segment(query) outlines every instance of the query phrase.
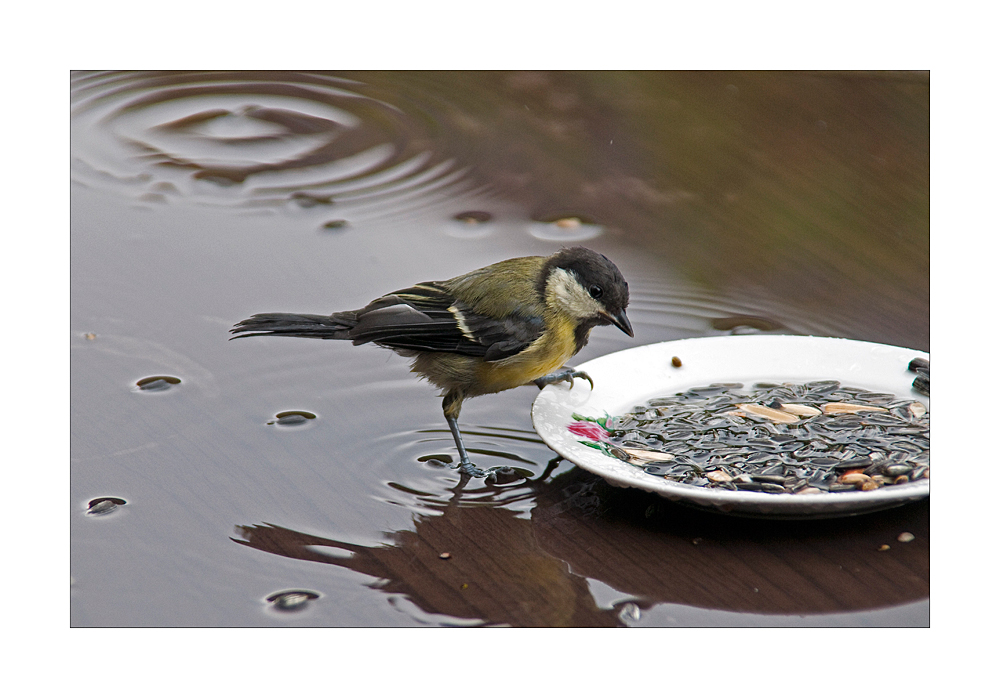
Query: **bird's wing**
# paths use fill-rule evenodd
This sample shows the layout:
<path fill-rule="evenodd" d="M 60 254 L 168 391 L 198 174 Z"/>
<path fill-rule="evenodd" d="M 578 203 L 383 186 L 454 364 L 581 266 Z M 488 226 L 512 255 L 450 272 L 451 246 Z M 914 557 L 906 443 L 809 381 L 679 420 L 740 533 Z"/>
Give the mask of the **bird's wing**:
<path fill-rule="evenodd" d="M 467 304 L 459 300 L 440 282 L 427 282 L 383 296 L 356 313 L 356 323 L 348 334 L 355 344 L 373 342 L 394 349 L 453 353 L 484 358 L 489 362 L 519 353 L 541 335 L 544 325 L 542 317 L 512 313 L 498 319 L 475 311 Z"/>

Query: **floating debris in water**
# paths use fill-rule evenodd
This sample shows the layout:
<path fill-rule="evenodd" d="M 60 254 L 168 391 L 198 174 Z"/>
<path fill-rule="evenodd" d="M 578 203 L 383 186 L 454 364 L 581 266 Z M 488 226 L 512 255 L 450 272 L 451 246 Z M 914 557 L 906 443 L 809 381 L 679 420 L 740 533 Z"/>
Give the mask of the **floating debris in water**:
<path fill-rule="evenodd" d="M 471 224 L 482 223 L 490 221 L 493 217 L 490 213 L 482 211 L 465 211 L 454 216 L 454 219 L 464 223 Z"/>
<path fill-rule="evenodd" d="M 319 206 L 329 206 L 335 204 L 331 195 L 318 195 L 307 192 L 295 192 L 290 196 L 291 200 L 296 202 L 301 208 L 311 208 Z"/>
<path fill-rule="evenodd" d="M 344 228 L 348 226 L 348 221 L 343 219 L 333 219 L 335 220 L 330 220 L 323 223 L 322 227 L 327 230 L 335 230 Z"/>
<path fill-rule="evenodd" d="M 912 542 L 915 538 L 915 535 L 909 532 L 901 532 L 897 538 L 898 541 L 904 543 Z"/>
<path fill-rule="evenodd" d="M 575 415 L 580 420 L 569 426 L 571 432 L 586 440 L 581 442 L 672 482 L 710 488 L 785 494 L 811 494 L 874 490 L 929 478 L 929 412 L 923 403 L 829 380 L 804 383 L 758 383 L 748 390 L 741 383 L 718 383 L 692 388 L 670 397 L 655 398 L 620 416 L 592 419 Z"/>
<path fill-rule="evenodd" d="M 308 423 L 309 421 L 317 418 L 316 414 L 310 412 L 299 410 L 294 410 L 277 413 L 272 421 L 267 422 L 268 425 L 289 426 L 300 426 Z"/>
<path fill-rule="evenodd" d="M 288 612 L 293 611 L 298 611 L 304 609 L 310 601 L 319 598 L 319 594 L 311 591 L 292 590 L 277 593 L 267 597 L 267 601 L 273 605 L 277 610 Z"/>
<path fill-rule="evenodd" d="M 525 468 L 517 468 L 509 466 L 500 466 L 490 469 L 484 480 L 484 484 L 499 485 L 507 484 L 530 477 L 533 473 Z"/>
<path fill-rule="evenodd" d="M 641 612 L 640 608 L 636 603 L 628 602 L 621 607 L 618 614 L 619 619 L 626 624 L 638 622 L 641 617 Z"/>
<path fill-rule="evenodd" d="M 88 508 L 86 513 L 90 515 L 102 515 L 107 514 L 126 504 L 126 500 L 115 497 L 99 497 L 88 502 Z"/>
<path fill-rule="evenodd" d="M 97 337 L 96 333 L 91 332 L 86 332 L 88 333 L 84 334 L 84 338 L 89 341 L 94 341 Z"/>
<path fill-rule="evenodd" d="M 147 391 L 160 391 L 169 389 L 173 385 L 180 384 L 182 379 L 172 376 L 149 376 L 139 380 L 136 384 L 140 390 Z"/>
<path fill-rule="evenodd" d="M 554 212 L 550 214 L 537 216 L 528 227 L 529 234 L 538 239 L 563 243 L 573 241 L 582 241 L 598 237 L 604 233 L 604 227 L 588 216 L 577 212 Z"/>

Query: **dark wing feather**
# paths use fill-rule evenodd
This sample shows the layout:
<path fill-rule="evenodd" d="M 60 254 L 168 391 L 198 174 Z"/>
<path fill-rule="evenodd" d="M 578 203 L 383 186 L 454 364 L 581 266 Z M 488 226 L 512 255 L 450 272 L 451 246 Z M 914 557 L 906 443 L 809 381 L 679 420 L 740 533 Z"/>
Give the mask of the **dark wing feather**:
<path fill-rule="evenodd" d="M 460 313 L 467 330 L 476 337 L 478 342 L 487 348 L 484 357 L 486 361 L 494 361 L 514 355 L 522 351 L 539 337 L 544 329 L 544 323 L 541 317 L 516 314 L 499 320 L 475 312 L 459 301 L 455 306 Z"/>
<path fill-rule="evenodd" d="M 355 344 L 371 342 L 391 348 L 407 351 L 430 351 L 452 353 L 483 358 L 488 361 L 495 361 L 518 353 L 540 336 L 543 328 L 543 319 L 514 314 L 502 319 L 497 319 L 476 313 L 464 303 L 458 300 L 440 283 L 428 282 L 381 297 L 356 313 L 357 322 L 348 334 Z"/>

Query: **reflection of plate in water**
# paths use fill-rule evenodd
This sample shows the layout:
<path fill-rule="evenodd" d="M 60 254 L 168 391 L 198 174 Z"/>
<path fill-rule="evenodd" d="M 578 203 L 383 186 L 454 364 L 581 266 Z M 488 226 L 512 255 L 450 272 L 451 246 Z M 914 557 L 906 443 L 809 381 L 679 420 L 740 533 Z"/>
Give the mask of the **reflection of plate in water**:
<path fill-rule="evenodd" d="M 908 371 L 908 364 L 914 357 L 929 358 L 926 353 L 893 346 L 835 338 L 769 335 L 749 335 L 688 339 L 638 347 L 595 359 L 579 366 L 595 380 L 593 392 L 586 381 L 577 380 L 571 390 L 566 383 L 547 386 L 536 398 L 532 412 L 535 429 L 547 445 L 566 459 L 604 478 L 614 485 L 640 488 L 679 502 L 730 514 L 776 518 L 831 518 L 881 510 L 929 496 L 929 481 L 925 480 L 868 491 L 810 494 L 778 494 L 705 488 L 671 482 L 580 443 L 580 437 L 568 430 L 575 413 L 590 417 L 621 414 L 649 399 L 673 395 L 692 387 L 718 382 L 804 382 L 834 378 L 844 384 L 919 400 L 929 405 L 929 398 L 912 391 L 913 373 Z M 672 366 L 672 357 L 680 358 L 681 367 Z"/>

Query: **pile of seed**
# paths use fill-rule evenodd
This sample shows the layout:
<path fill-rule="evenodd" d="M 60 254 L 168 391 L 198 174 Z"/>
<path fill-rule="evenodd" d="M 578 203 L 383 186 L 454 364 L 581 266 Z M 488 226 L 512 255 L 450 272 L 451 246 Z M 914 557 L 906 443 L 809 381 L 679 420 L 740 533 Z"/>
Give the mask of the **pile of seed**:
<path fill-rule="evenodd" d="M 668 480 L 702 487 L 775 493 L 810 493 L 872 490 L 929 477 L 929 413 L 922 402 L 859 388 L 842 386 L 838 381 L 828 380 L 796 384 L 757 383 L 748 391 L 739 383 L 719 383 L 690 389 L 671 397 L 658 398 L 606 421 L 609 438 L 606 447 L 615 456 Z"/>

